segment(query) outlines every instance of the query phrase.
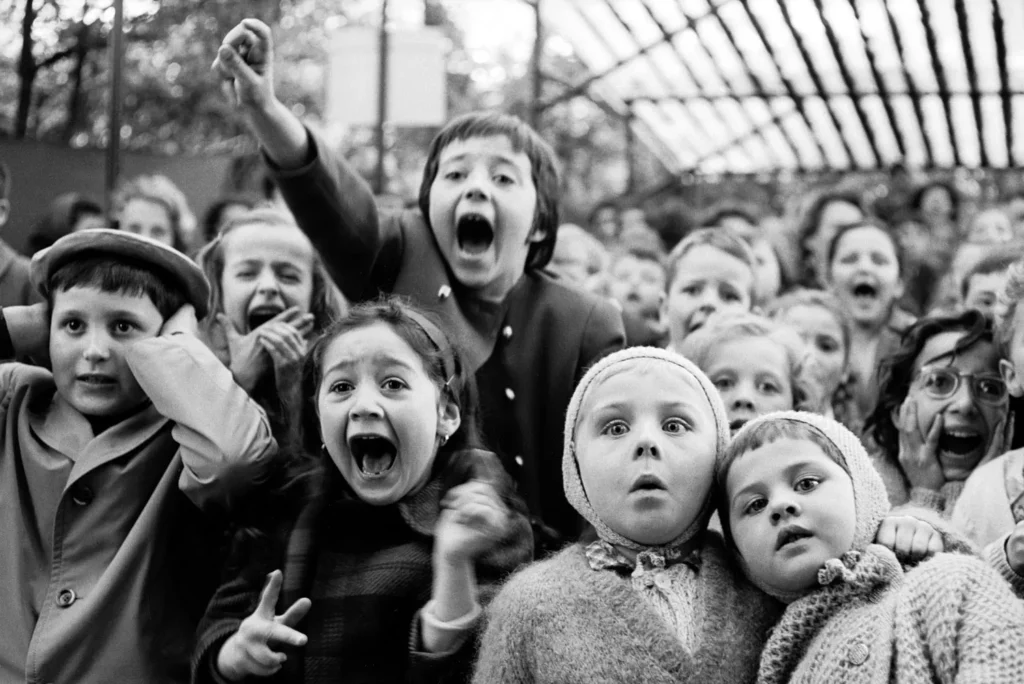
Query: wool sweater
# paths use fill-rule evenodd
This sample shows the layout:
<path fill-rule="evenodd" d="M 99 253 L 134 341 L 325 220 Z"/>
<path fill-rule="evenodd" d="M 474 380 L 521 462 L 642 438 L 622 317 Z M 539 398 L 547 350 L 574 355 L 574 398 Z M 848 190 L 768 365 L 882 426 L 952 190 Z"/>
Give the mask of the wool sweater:
<path fill-rule="evenodd" d="M 694 621 L 701 623 L 693 650 L 686 649 L 668 625 L 633 589 L 629 573 L 591 569 L 582 544 L 574 544 L 556 555 L 518 572 L 502 589 L 490 607 L 474 678 L 476 684 L 521 683 L 594 684 L 628 682 L 659 684 L 690 682 L 705 684 L 753 682 L 760 649 L 782 606 L 750 585 L 732 566 L 720 536 L 706 532 L 703 538 Z"/>
<path fill-rule="evenodd" d="M 830 561 L 818 576 L 825 586 L 790 604 L 764 647 L 758 679 L 759 684 L 816 684 L 821 682 L 918 684 L 932 683 L 1020 684 L 1024 679 L 1024 603 L 1015 600 L 1007 585 L 981 559 L 959 554 L 940 554 L 905 573 L 890 550 L 871 544 L 863 553 L 851 552 L 841 561 Z"/>

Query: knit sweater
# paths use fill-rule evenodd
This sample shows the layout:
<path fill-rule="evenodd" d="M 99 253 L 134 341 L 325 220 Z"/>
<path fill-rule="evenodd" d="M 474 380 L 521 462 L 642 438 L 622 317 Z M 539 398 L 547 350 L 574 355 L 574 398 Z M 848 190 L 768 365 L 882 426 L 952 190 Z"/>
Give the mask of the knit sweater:
<path fill-rule="evenodd" d="M 730 561 L 719 535 L 704 533 L 693 620 L 702 627 L 696 632 L 693 649 L 685 648 L 675 632 L 634 590 L 628 573 L 591 569 L 581 544 L 572 545 L 555 556 L 518 572 L 502 589 L 490 607 L 473 682 L 480 684 L 514 683 L 591 684 L 630 682 L 661 684 L 691 682 L 704 684 L 753 682 L 755 676 L 759 651 L 782 606 L 747 583 Z"/>
<path fill-rule="evenodd" d="M 816 684 L 821 682 L 921 684 L 936 683 L 1020 684 L 1024 679 L 1024 603 L 1015 600 L 1007 585 L 983 561 L 967 555 L 939 554 L 905 574 L 890 550 L 870 544 L 864 552 L 847 554 L 841 565 L 835 560 L 819 573 L 819 579 L 828 585 L 790 604 L 764 648 L 758 679 L 759 684 Z"/>

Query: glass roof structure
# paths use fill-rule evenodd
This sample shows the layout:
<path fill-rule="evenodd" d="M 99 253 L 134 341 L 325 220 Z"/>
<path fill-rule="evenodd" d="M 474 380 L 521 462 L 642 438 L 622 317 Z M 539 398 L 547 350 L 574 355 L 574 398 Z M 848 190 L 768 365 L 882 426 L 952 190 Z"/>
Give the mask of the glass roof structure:
<path fill-rule="evenodd" d="M 673 173 L 753 173 L 778 170 L 877 169 L 900 163 L 917 168 L 1003 168 L 1024 166 L 1024 0 L 540 0 L 540 10 L 545 32 L 568 41 L 591 75 L 541 106 L 583 95 L 601 101 L 631 122 L 633 131 Z"/>

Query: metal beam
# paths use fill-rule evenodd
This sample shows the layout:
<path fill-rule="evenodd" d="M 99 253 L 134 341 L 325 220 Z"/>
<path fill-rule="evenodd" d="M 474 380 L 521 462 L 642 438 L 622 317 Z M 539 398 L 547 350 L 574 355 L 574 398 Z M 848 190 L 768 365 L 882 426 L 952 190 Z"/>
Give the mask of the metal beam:
<path fill-rule="evenodd" d="M 822 99 L 818 93 L 801 93 L 769 92 L 763 95 L 740 95 L 731 93 L 718 95 L 635 95 L 629 97 L 628 101 L 673 102 L 687 103 L 699 101 L 706 102 L 729 101 L 742 102 L 752 100 L 770 101 L 775 100 L 792 101 L 798 104 L 810 99 Z M 902 96 L 919 97 L 939 94 L 937 90 L 903 90 L 895 91 L 886 89 L 886 93 L 889 97 Z M 879 93 L 862 92 L 854 94 L 850 99 L 862 99 L 879 97 Z M 1004 90 L 977 91 L 979 95 L 987 95 L 1002 96 Z M 1024 90 L 1007 88 L 1005 92 L 1009 96 L 1024 95 Z M 970 91 L 948 91 L 952 95 L 970 95 Z"/>
<path fill-rule="evenodd" d="M 981 166 L 986 167 L 990 166 L 985 144 L 983 115 L 982 117 L 980 95 L 978 89 L 977 74 L 970 42 L 967 12 L 964 0 L 955 0 L 954 5 L 961 44 L 967 72 L 970 94 L 979 144 Z"/>
<path fill-rule="evenodd" d="M 845 61 L 840 45 L 830 23 L 824 15 L 822 0 L 813 0 L 819 15 L 819 19 L 824 27 L 829 45 L 834 58 L 839 68 L 840 74 L 847 92 L 851 96 L 858 92 Z M 873 130 L 859 98 L 852 98 L 858 119 L 863 129 L 873 155 L 878 165 L 882 165 L 882 156 L 878 147 Z"/>
<path fill-rule="evenodd" d="M 773 114 L 770 120 L 752 129 L 714 150 L 698 158 L 692 166 L 696 169 L 702 164 L 709 160 L 722 155 L 746 141 L 754 137 L 761 136 L 763 131 L 772 126 L 781 126 L 781 121 L 786 117 L 794 114 L 794 111 L 790 111 L 779 114 Z"/>
<path fill-rule="evenodd" d="M 1015 165 L 1012 115 L 1011 110 L 1011 94 L 1009 86 L 1009 77 L 1007 61 L 1007 50 L 1005 38 L 1005 26 L 1000 6 L 999 0 L 991 0 L 993 13 L 993 29 L 995 36 L 995 47 L 1000 83 L 1000 91 L 1005 137 L 1005 143 L 1007 151 L 1007 164 L 1009 168 Z"/>
<path fill-rule="evenodd" d="M 932 67 L 939 87 L 939 96 L 942 103 L 946 121 L 948 133 L 954 156 L 954 166 L 961 166 L 962 162 L 958 146 L 956 141 L 955 130 L 951 115 L 950 94 L 944 68 L 938 53 L 937 40 L 934 30 L 930 22 L 931 15 L 927 0 L 918 0 L 918 3 Z"/>
<path fill-rule="evenodd" d="M 830 104 L 828 95 L 825 90 L 823 84 L 802 37 L 793 27 L 794 25 L 785 0 L 779 0 L 778 6 L 797 46 L 803 60 L 819 96 L 823 102 L 846 154 L 849 158 L 851 167 L 856 167 L 856 160 L 837 117 Z"/>
<path fill-rule="evenodd" d="M 797 96 L 796 89 L 780 67 L 778 57 L 773 46 L 768 40 L 765 32 L 754 14 L 750 10 L 747 0 L 739 0 L 759 39 L 769 54 L 777 73 L 785 88 L 786 95 L 792 99 L 805 125 L 811 134 L 811 138 L 816 147 L 821 158 L 827 167 L 829 161 L 828 156 L 805 110 L 803 98 Z"/>
<path fill-rule="evenodd" d="M 921 92 L 917 88 L 909 72 L 906 67 L 907 59 L 903 45 L 902 35 L 894 16 L 889 6 L 889 0 L 881 0 L 885 8 L 890 28 L 897 51 L 902 75 L 907 88 L 907 93 L 910 97 L 925 148 L 926 166 L 934 164 L 934 156 L 930 138 L 924 120 L 924 116 L 921 101 Z"/>
<path fill-rule="evenodd" d="M 891 95 L 877 65 L 877 56 L 868 36 L 865 31 L 856 0 L 847 0 L 856 19 L 861 38 L 875 85 L 885 110 L 888 121 L 895 138 L 901 160 L 906 160 L 906 147 L 902 132 L 899 126 L 891 100 Z"/>

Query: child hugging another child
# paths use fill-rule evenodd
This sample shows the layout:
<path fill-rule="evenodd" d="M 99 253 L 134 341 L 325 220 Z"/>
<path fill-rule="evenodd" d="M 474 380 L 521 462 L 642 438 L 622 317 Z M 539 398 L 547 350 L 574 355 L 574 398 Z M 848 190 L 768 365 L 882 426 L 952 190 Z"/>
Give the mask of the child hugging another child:
<path fill-rule="evenodd" d="M 242 112 L 258 138 L 280 192 L 344 296 L 352 303 L 372 299 L 385 292 L 400 295 L 437 314 L 461 348 L 479 387 L 481 420 L 490 443 L 514 478 L 531 511 L 538 547 L 551 551 L 581 532 L 580 520 L 564 496 L 559 469 L 562 419 L 575 383 L 595 360 L 624 345 L 622 319 L 610 302 L 555 279 L 544 271 L 553 251 L 557 232 L 559 187 L 554 153 L 535 131 L 516 118 L 495 113 L 470 113 L 448 123 L 430 144 L 417 209 L 379 218 L 372 194 L 357 172 L 303 125 L 273 93 L 273 38 L 267 25 L 248 18 L 226 35 L 213 68 L 232 86 Z"/>
<path fill-rule="evenodd" d="M 663 316 L 667 324 L 669 336 L 668 348 L 679 351 L 688 335 L 699 329 L 713 313 L 720 311 L 745 312 L 751 310 L 756 292 L 755 257 L 747 243 L 737 234 L 726 228 L 706 228 L 694 231 L 673 248 L 667 259 L 667 296 L 665 300 Z"/>
<path fill-rule="evenodd" d="M 33 257 L 31 279 L 46 302 L 28 307 L 5 307 L 0 322 L 0 356 L 48 357 L 52 370 L 12 363 L 0 365 L 1 426 L 0 469 L 0 681 L 133 682 L 186 682 L 195 629 L 216 583 L 221 520 L 252 481 L 261 478 L 276 447 L 264 414 L 196 335 L 197 320 L 206 314 L 208 286 L 200 269 L 184 255 L 158 242 L 125 232 L 100 229 L 67 235 Z"/>
<path fill-rule="evenodd" d="M 276 682 L 349 682 L 466 681 L 475 651 L 474 631 L 493 586 L 532 555 L 530 524 L 512 494 L 512 483 L 494 455 L 479 449 L 471 373 L 445 333 L 426 316 L 395 300 L 358 304 L 311 345 L 302 373 L 301 449 L 283 461 L 271 480 L 282 486 L 267 498 L 263 520 L 253 520 L 256 534 L 240 535 L 232 565 L 239 568 L 217 591 L 200 628 L 193 682 L 237 681 L 280 674 Z"/>
<path fill-rule="evenodd" d="M 211 284 L 210 316 L 204 328 L 208 344 L 230 369 L 237 383 L 249 392 L 268 413 L 276 436 L 283 437 L 293 425 L 292 417 L 298 410 L 299 371 L 309 340 L 322 331 L 339 315 L 338 300 L 323 268 L 309 241 L 286 211 L 270 207 L 261 207 L 246 212 L 228 222 L 216 237 L 199 253 L 197 260 Z"/>
<path fill-rule="evenodd" d="M 781 412 L 751 421 L 735 436 L 716 472 L 723 496 L 718 510 L 729 540 L 750 580 L 788 605 L 763 650 L 757 679 L 759 684 L 829 682 L 978 682 L 1006 684 L 1024 682 L 1024 606 L 993 570 L 971 555 L 941 553 L 907 570 L 890 550 L 873 542 L 889 509 L 885 487 L 856 436 L 834 421 L 811 413 Z M 939 540 L 922 536 L 914 543 L 923 549 Z"/>

